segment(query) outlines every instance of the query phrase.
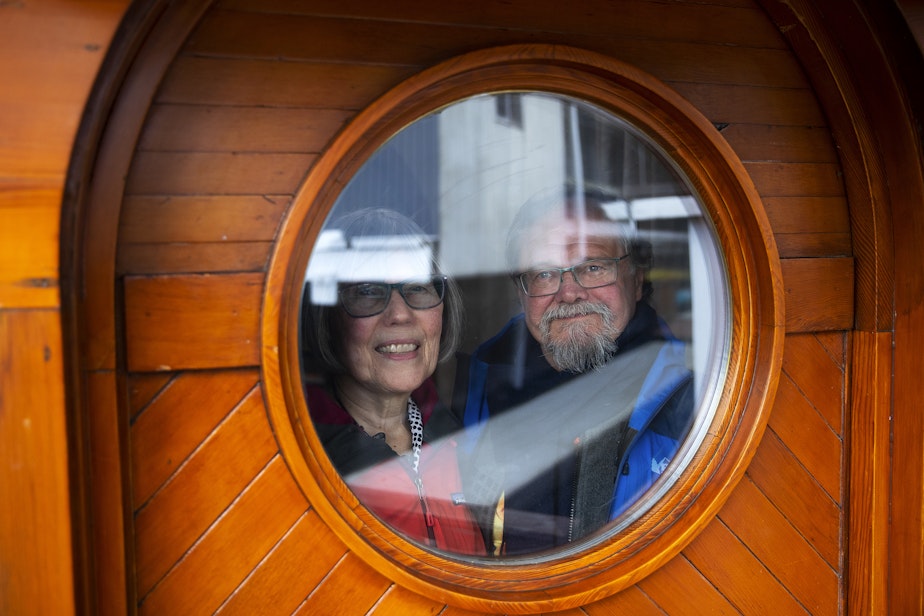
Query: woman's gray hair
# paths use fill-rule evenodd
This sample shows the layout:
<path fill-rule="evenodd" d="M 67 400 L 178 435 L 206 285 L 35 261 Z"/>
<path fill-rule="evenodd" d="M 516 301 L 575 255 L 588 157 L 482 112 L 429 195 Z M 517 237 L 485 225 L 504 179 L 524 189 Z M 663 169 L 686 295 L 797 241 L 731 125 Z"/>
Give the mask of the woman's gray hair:
<path fill-rule="evenodd" d="M 304 361 L 314 368 L 331 373 L 345 373 L 346 369 L 341 359 L 341 350 L 339 346 L 338 319 L 349 318 L 338 303 L 331 305 L 320 305 L 311 302 L 309 285 L 307 285 L 302 302 L 302 336 Z M 357 238 L 380 237 L 405 237 L 422 247 L 429 247 L 425 232 L 411 219 L 395 211 L 383 208 L 370 208 L 357 211 L 341 218 L 333 225 L 341 230 L 349 247 Z M 456 283 L 451 277 L 447 277 L 443 301 L 439 362 L 453 357 L 460 343 L 463 324 L 461 293 Z M 430 251 L 430 267 L 432 275 L 442 275 L 442 269 L 434 255 Z"/>

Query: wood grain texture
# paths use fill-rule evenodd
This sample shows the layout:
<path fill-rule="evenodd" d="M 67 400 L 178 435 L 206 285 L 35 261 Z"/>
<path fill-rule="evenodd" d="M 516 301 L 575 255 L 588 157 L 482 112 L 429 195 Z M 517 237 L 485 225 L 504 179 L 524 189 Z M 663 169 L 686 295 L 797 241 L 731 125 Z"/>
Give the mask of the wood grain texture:
<path fill-rule="evenodd" d="M 143 196 L 127 198 L 125 204 L 126 214 L 120 222 L 120 240 L 127 244 L 226 242 L 269 241 L 274 238 L 280 218 L 288 206 L 290 199 L 286 196 L 261 195 L 257 196 L 248 195 L 210 196 Z"/>
<path fill-rule="evenodd" d="M 331 572 L 292 614 L 300 616 L 306 616 L 322 612 L 335 616 L 348 616 L 354 614 L 367 613 L 390 586 L 391 582 L 352 553 L 348 552 L 333 568 Z"/>
<path fill-rule="evenodd" d="M 0 228 L 0 246 L 2 250 L 0 264 L 0 309 L 21 308 L 55 308 L 60 305 L 57 238 L 59 226 L 58 215 L 62 189 L 52 182 L 31 180 L 20 182 L 3 181 L 0 176 L 0 219 L 4 220 Z"/>
<path fill-rule="evenodd" d="M 154 495 L 139 506 L 135 514 L 137 573 L 139 596 L 144 596 L 204 532 L 231 504 L 251 480 L 264 468 L 275 453 L 274 441 L 263 420 L 264 414 L 259 391 L 254 391 L 221 422 L 189 456 L 176 464 L 176 470 Z M 157 460 L 167 456 L 163 451 L 156 451 L 148 456 Z"/>
<path fill-rule="evenodd" d="M 306 504 L 302 495 L 290 478 L 282 460 L 277 455 L 261 470 L 222 514 L 197 540 L 149 594 L 143 598 L 138 610 L 138 614 L 199 613 L 215 611 L 247 575 L 284 536 L 306 510 Z M 177 503 L 182 512 L 182 504 Z"/>
<path fill-rule="evenodd" d="M 845 441 L 848 361 L 844 331 L 854 327 L 854 218 L 849 215 L 856 193 L 844 188 L 842 164 L 821 105 L 796 56 L 762 8 L 745 1 L 588 3 L 584 12 L 555 12 L 548 2 L 443 7 L 419 2 L 353 4 L 348 12 L 341 3 L 253 2 L 234 0 L 210 10 L 166 75 L 132 163 L 119 243 L 119 271 L 126 274 L 126 340 L 131 372 L 169 366 L 180 353 L 180 332 L 195 332 L 230 295 L 239 271 L 263 272 L 277 225 L 304 175 L 353 114 L 409 74 L 475 47 L 514 42 L 547 42 L 577 45 L 629 61 L 675 88 L 712 122 L 729 124 L 721 133 L 746 165 L 767 211 L 783 260 L 788 336 L 780 393 L 766 434 L 743 483 L 716 520 L 686 551 L 625 592 L 581 607 L 582 613 L 681 613 L 686 592 L 716 613 L 759 613 L 768 606 L 781 613 L 837 613 L 844 601 L 845 459 L 850 454 Z M 308 519 L 301 505 L 287 508 L 286 528 L 256 563 L 227 565 L 230 583 L 197 608 L 254 611 L 262 593 L 279 593 L 287 614 L 298 601 L 304 611 L 331 604 L 356 591 L 360 597 L 342 613 L 393 613 L 405 603 L 429 614 L 436 606 L 370 571 L 360 558 L 335 548 L 309 565 L 301 588 L 292 588 L 284 563 L 303 562 L 296 546 Z M 212 290 L 229 295 L 213 302 L 181 301 L 183 324 L 169 324 L 169 292 L 135 286 L 170 273 L 208 272 L 224 272 Z M 178 564 L 141 604 L 144 611 L 194 605 L 182 591 Z M 189 350 L 209 358 L 197 367 L 254 366 L 246 360 L 220 364 L 221 335 L 193 342 Z M 135 413 L 153 403 L 167 384 L 138 373 Z M 202 572 L 211 553 L 194 548 L 199 562 L 187 570 Z M 142 338 L 149 331 L 169 336 L 167 346 Z M 257 221 L 264 194 L 278 198 Z M 251 295 L 244 311 L 260 310 L 259 294 Z M 353 578 L 370 581 L 361 592 L 349 586 Z M 791 562 L 773 546 L 791 546 Z M 149 296 L 158 319 L 144 314 Z M 467 613 L 462 606 L 448 606 L 443 613 Z"/>
<path fill-rule="evenodd" d="M 0 491 L 7 505 L 0 519 L 0 565 L 4 581 L 0 593 L 0 611 L 11 614 L 37 612 L 68 614 L 74 612 L 74 580 L 72 575 L 71 528 L 69 509 L 67 445 L 63 413 L 64 403 L 64 388 L 61 376 L 63 359 L 57 311 L 0 311 L 0 358 L 4 358 L 0 373 L 0 446 L 5 462 L 0 468 Z M 17 375 L 28 375 L 34 386 L 30 388 L 19 387 Z M 49 587 L 49 580 L 61 585 L 54 589 Z"/>
<path fill-rule="evenodd" d="M 782 261 L 783 274 L 786 291 L 786 318 L 787 332 L 802 332 L 844 330 L 852 328 L 854 320 L 853 292 L 854 288 L 854 261 L 849 258 L 829 258 L 825 259 L 787 259 Z"/>
<path fill-rule="evenodd" d="M 257 385 L 257 374 L 253 371 L 182 373 L 170 382 L 132 423 L 132 450 L 133 506 L 138 509 L 215 429 L 228 412 L 244 400 L 245 396 Z"/>
<path fill-rule="evenodd" d="M 887 415 L 889 406 L 883 400 L 894 396 L 888 373 L 893 343 L 892 333 L 865 333 L 855 332 L 852 341 L 852 379 L 870 384 L 867 395 L 854 400 L 851 407 L 849 426 L 852 446 L 849 460 L 851 513 L 848 525 L 848 601 L 855 613 L 886 613 L 890 612 L 889 585 L 890 566 L 888 552 L 879 547 L 888 544 L 890 512 L 891 455 L 892 423 Z M 895 473 L 905 479 L 907 473 Z M 911 593 L 905 596 L 914 602 Z M 896 602 L 896 607 L 902 604 L 903 600 Z"/>
<path fill-rule="evenodd" d="M 125 282 L 126 328 L 128 342 L 127 361 L 130 370 L 143 372 L 203 368 L 253 366 L 258 364 L 258 322 L 263 275 L 246 273 L 218 276 L 200 275 L 144 277 L 128 277 Z"/>
<path fill-rule="evenodd" d="M 91 453 L 88 465 L 91 485 L 89 515 L 92 522 L 92 559 L 84 566 L 90 569 L 86 573 L 99 584 L 96 609 L 99 615 L 116 616 L 129 611 L 129 599 L 126 590 L 129 586 L 125 563 L 134 559 L 129 539 L 134 529 L 122 510 L 127 499 L 126 492 L 130 484 L 127 478 L 129 470 L 120 448 L 121 436 L 125 429 L 126 418 L 117 398 L 116 374 L 112 372 L 97 372 L 89 375 L 87 382 L 88 406 L 93 409 L 93 421 L 88 422 L 88 448 Z"/>
<path fill-rule="evenodd" d="M 314 511 L 308 510 L 286 533 L 220 607 L 217 613 L 247 615 L 267 611 L 267 605 L 271 605 L 276 612 L 288 614 L 294 612 L 321 581 L 324 576 L 345 556 L 346 548 L 320 519 Z M 405 609 L 413 610 L 418 604 L 426 604 L 426 600 L 405 591 L 397 594 Z"/>
<path fill-rule="evenodd" d="M 135 274 L 174 271 L 176 267 L 212 267 L 203 245 L 185 266 L 173 255 L 196 253 L 175 236 L 149 241 L 143 199 L 151 204 L 163 194 L 199 200 L 200 195 L 227 195 L 225 203 L 244 194 L 293 194 L 298 184 L 297 157 L 277 185 L 261 171 L 230 166 L 240 157 L 256 161 L 265 155 L 279 168 L 288 165 L 278 152 L 293 149 L 280 135 L 280 121 L 299 121 L 290 108 L 341 110 L 360 107 L 371 99 L 365 88 L 386 89 L 386 79 L 399 79 L 414 67 L 442 59 L 450 48 L 459 54 L 472 46 L 509 43 L 509 32 L 481 23 L 477 29 L 452 27 L 433 28 L 424 38 L 411 36 L 421 28 L 395 21 L 379 24 L 379 37 L 414 43 L 389 47 L 386 54 L 373 46 L 349 45 L 337 56 L 337 44 L 320 44 L 327 40 L 350 40 L 350 33 L 370 27 L 347 20 L 307 17 L 298 21 L 303 31 L 325 32 L 322 38 L 286 36 L 292 26 L 275 28 L 281 19 L 257 14 L 256 32 L 280 32 L 278 42 L 256 36 L 240 49 L 234 38 L 220 31 L 244 25 L 247 13 L 211 14 L 189 44 L 199 55 L 182 56 L 166 78 L 158 98 L 159 106 L 131 170 L 125 206 L 134 211 L 123 230 L 132 231 L 132 243 L 122 245 L 120 267 Z M 736 143 L 754 156 L 748 167 L 770 195 L 780 183 L 792 183 L 789 195 L 833 197 L 827 204 L 835 214 L 846 208 L 838 188 L 816 172 L 834 169 L 832 149 L 812 128 L 823 124 L 820 114 L 806 114 L 812 98 L 804 96 L 805 81 L 790 58 L 776 47 L 729 50 L 709 44 L 661 40 L 652 32 L 652 40 L 591 39 L 583 34 L 540 34 L 543 40 L 583 45 L 633 61 L 679 88 L 694 92 L 705 82 L 721 91 L 722 83 L 739 95 L 740 108 L 748 109 L 753 126 L 780 124 L 780 129 L 771 131 L 775 148 L 762 156 L 754 151 L 769 132 L 751 129 L 740 134 Z M 310 593 L 303 609 L 331 604 L 333 596 L 356 591 L 339 586 L 351 561 L 351 555 L 330 571 L 323 585 Z M 197 227 L 234 234 L 235 221 L 217 202 L 200 207 L 202 225 L 189 225 L 192 234 Z M 263 121 L 267 131 L 234 137 L 242 109 L 255 110 L 246 112 Z M 818 228 L 796 223 L 786 214 L 792 238 L 817 247 Z M 633 589 L 607 601 L 628 605 L 637 602 L 657 611 L 658 600 Z M 310 156 L 324 139 L 321 125 L 313 125 L 304 151 L 291 156 Z M 389 586 L 376 586 L 373 595 L 343 609 L 352 614 L 379 601 Z M 130 288 L 145 278 L 135 275 L 126 280 L 127 314 L 135 314 L 144 303 L 131 299 Z M 712 99 L 704 110 L 710 118 L 719 117 L 726 100 Z M 329 113 L 327 135 L 333 136 L 347 116 Z M 189 132 L 166 128 L 167 120 L 182 124 L 199 119 L 204 121 Z M 440 41 L 441 48 L 435 53 L 413 47 L 427 40 Z M 221 133 L 226 125 L 233 141 L 207 138 L 208 131 Z M 795 286 L 802 280 L 803 269 L 791 269 Z M 757 75 L 749 68 L 757 61 L 767 69 Z M 729 589 L 719 588 L 715 602 L 721 604 Z M 342 64 L 336 74 L 327 70 L 334 60 Z M 151 234 L 166 227 L 151 220 Z M 816 248 L 794 254 L 829 254 Z M 272 109 L 286 112 L 269 120 Z M 280 143 L 276 151 L 265 144 Z M 814 212 L 814 208 L 806 207 L 798 212 Z"/>

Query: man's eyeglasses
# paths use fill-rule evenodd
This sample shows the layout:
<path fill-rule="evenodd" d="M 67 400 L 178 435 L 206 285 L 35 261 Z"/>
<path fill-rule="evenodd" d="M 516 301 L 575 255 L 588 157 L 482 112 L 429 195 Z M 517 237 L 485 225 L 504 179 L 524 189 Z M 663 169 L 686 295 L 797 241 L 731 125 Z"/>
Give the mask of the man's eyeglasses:
<path fill-rule="evenodd" d="M 589 289 L 606 286 L 616 282 L 619 262 L 627 258 L 629 253 L 621 257 L 588 260 L 567 268 L 552 268 L 529 270 L 519 274 L 515 277 L 524 293 L 531 297 L 538 297 L 552 295 L 559 291 L 565 272 L 571 272 L 577 282 L 581 287 Z"/>
<path fill-rule="evenodd" d="M 409 308 L 417 310 L 425 310 L 438 306 L 444 299 L 447 281 L 446 276 L 436 276 L 428 280 L 393 283 L 375 282 L 364 282 L 342 286 L 339 291 L 340 303 L 349 316 L 356 318 L 371 317 L 383 312 L 389 304 L 393 290 L 397 290 Z"/>

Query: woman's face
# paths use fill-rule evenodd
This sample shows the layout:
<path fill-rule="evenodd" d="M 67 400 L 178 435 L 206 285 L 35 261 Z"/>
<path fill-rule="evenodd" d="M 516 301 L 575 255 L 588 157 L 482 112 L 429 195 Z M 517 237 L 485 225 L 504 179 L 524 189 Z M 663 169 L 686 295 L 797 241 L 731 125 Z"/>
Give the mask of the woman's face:
<path fill-rule="evenodd" d="M 435 371 L 438 361 L 442 323 L 443 305 L 421 310 L 410 308 L 396 290 L 391 290 L 392 295 L 384 311 L 371 317 L 353 318 L 340 309 L 338 315 L 342 338 L 339 342 L 342 360 L 349 376 L 357 386 L 377 395 L 403 394 L 408 395 L 416 389 Z"/>

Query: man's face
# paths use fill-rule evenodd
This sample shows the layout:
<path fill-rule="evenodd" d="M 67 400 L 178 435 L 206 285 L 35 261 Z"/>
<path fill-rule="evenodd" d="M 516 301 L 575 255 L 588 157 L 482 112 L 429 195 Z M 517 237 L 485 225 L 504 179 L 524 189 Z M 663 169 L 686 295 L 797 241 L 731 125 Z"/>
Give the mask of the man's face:
<path fill-rule="evenodd" d="M 643 271 L 633 271 L 628 259 L 618 263 L 618 275 L 615 283 L 602 287 L 587 289 L 578 284 L 571 272 L 564 273 L 560 288 L 554 295 L 529 297 L 520 289 L 528 330 L 541 345 L 547 360 L 555 369 L 579 372 L 602 365 L 615 350 L 614 342 L 634 314 L 636 303 L 642 296 Z M 602 230 L 595 221 L 581 222 L 555 215 L 536 225 L 526 236 L 521 248 L 520 271 L 547 267 L 566 268 L 590 259 L 623 257 L 625 252 L 619 239 Z"/>

